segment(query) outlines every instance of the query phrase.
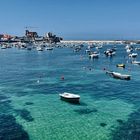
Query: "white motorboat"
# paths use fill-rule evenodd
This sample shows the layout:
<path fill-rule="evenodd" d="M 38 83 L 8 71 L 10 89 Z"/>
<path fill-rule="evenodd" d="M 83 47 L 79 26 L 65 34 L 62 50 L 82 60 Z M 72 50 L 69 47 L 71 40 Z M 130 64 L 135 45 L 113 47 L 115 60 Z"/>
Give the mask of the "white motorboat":
<path fill-rule="evenodd" d="M 90 53 L 92 51 L 90 49 L 86 49 L 85 51 L 86 53 Z"/>
<path fill-rule="evenodd" d="M 116 52 L 112 52 L 108 53 L 108 56 L 112 56 L 116 54 Z"/>
<path fill-rule="evenodd" d="M 103 48 L 101 44 L 100 46 L 97 46 L 96 49 L 102 49 Z"/>
<path fill-rule="evenodd" d="M 130 45 L 126 45 L 125 49 L 129 49 L 130 47 Z"/>
<path fill-rule="evenodd" d="M 53 47 L 46 47 L 46 50 L 53 50 Z"/>
<path fill-rule="evenodd" d="M 130 80 L 131 76 L 131 75 L 122 74 L 117 72 L 107 71 L 106 73 L 113 77 L 114 78 L 124 80 Z"/>
<path fill-rule="evenodd" d="M 140 61 L 132 61 L 132 64 L 135 64 L 140 65 Z"/>
<path fill-rule="evenodd" d="M 99 57 L 99 53 L 95 52 L 93 52 L 88 56 L 93 59 L 94 58 L 98 58 Z"/>
<path fill-rule="evenodd" d="M 128 53 L 130 53 L 134 50 L 130 49 L 127 49 L 126 52 Z"/>
<path fill-rule="evenodd" d="M 59 94 L 59 95 L 61 99 L 62 100 L 73 103 L 79 103 L 80 97 L 80 95 L 69 93 L 67 92 L 63 92 L 65 93 Z"/>
<path fill-rule="evenodd" d="M 90 49 L 93 48 L 93 45 L 90 45 L 86 48 Z"/>
<path fill-rule="evenodd" d="M 40 46 L 39 46 L 35 49 L 38 51 L 43 51 L 44 49 Z"/>
<path fill-rule="evenodd" d="M 129 57 L 136 58 L 138 54 L 136 53 L 131 53 L 133 54 L 129 54 Z"/>
<path fill-rule="evenodd" d="M 104 53 L 106 56 L 110 56 L 110 57 L 116 54 L 116 51 L 113 49 L 106 49 L 108 50 L 104 51 Z"/>
<path fill-rule="evenodd" d="M 140 50 L 140 47 L 136 47 L 135 50 Z"/>
<path fill-rule="evenodd" d="M 7 47 L 7 45 L 3 45 L 2 44 L 1 49 L 6 49 Z"/>

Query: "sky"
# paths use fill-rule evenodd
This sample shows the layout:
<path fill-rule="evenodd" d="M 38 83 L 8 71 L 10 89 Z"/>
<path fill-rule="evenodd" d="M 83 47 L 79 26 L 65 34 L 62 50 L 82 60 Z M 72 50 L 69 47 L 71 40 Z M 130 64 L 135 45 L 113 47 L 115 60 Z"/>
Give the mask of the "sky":
<path fill-rule="evenodd" d="M 120 39 L 140 39 L 140 20 L 139 16 L 140 12 L 140 0 L 0 0 L 0 34 L 4 33 L 7 34 L 22 36 L 24 35 L 26 27 L 31 27 L 27 29 L 34 31 L 37 31 L 39 35 L 43 35 L 47 32 L 52 32 L 57 35 L 63 37 L 64 40 L 99 40 L 97 39 L 105 40 L 109 39 L 113 40 Z"/>

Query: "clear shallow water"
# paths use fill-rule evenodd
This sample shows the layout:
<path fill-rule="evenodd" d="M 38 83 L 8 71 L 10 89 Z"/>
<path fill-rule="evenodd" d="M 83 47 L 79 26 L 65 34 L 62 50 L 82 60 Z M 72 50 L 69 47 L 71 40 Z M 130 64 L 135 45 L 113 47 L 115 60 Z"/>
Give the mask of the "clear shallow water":
<path fill-rule="evenodd" d="M 112 58 L 106 58 L 103 54 L 104 49 L 101 50 L 101 57 L 97 60 L 89 60 L 83 49 L 83 51 L 76 53 L 75 54 L 71 48 L 56 48 L 52 51 L 48 51 L 38 52 L 34 50 L 32 51 L 12 49 L 0 50 L 0 111 L 0 138 L 20 139 L 43 140 L 107 140 L 134 139 L 139 140 L 140 134 L 140 92 L 140 79 L 139 66 L 133 65 L 127 62 L 128 58 L 124 57 L 126 54 L 123 46 L 117 44 L 117 54 Z M 60 100 L 58 94 L 65 91 L 75 93 L 81 95 L 81 100 L 80 105 L 74 105 Z M 128 81 L 117 80 L 112 78 L 105 74 L 104 68 L 132 75 L 132 80 Z M 126 62 L 126 69 L 120 69 L 116 68 L 116 64 Z M 66 80 L 60 80 L 63 75 Z M 105 45 L 105 49 L 109 47 Z"/>

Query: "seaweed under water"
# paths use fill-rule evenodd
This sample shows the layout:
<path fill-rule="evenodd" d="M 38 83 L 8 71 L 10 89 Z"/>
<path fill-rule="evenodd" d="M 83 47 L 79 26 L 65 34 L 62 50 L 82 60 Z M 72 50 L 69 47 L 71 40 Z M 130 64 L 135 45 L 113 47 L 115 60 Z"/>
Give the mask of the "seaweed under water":
<path fill-rule="evenodd" d="M 122 123 L 120 123 L 120 124 L 116 129 L 112 130 L 112 139 L 115 140 L 140 140 L 140 109 L 139 109 L 131 114 L 130 115 L 127 121 Z"/>
<path fill-rule="evenodd" d="M 108 124 L 104 123 L 100 123 L 101 128 L 102 127 L 104 127 Z"/>
<path fill-rule="evenodd" d="M 35 119 L 31 116 L 29 111 L 25 109 L 15 109 L 15 112 L 23 119 L 29 122 L 33 121 Z"/>
<path fill-rule="evenodd" d="M 16 119 L 11 115 L 6 115 L 2 114 L 4 115 L 0 115 L 0 140 L 29 140 L 29 137 L 27 132 L 23 130 L 23 127 L 17 123 L 16 124 Z"/>
<path fill-rule="evenodd" d="M 124 123 L 123 122 L 123 120 L 119 119 L 115 120 L 120 124 Z"/>
<path fill-rule="evenodd" d="M 11 100 L 7 96 L 0 94 L 0 112 L 1 110 L 0 115 L 0 140 L 29 140 L 29 136 L 27 132 L 23 129 L 22 125 L 21 125 L 17 123 L 15 117 L 10 113 L 15 111 L 13 107 L 10 103 L 11 103 Z"/>

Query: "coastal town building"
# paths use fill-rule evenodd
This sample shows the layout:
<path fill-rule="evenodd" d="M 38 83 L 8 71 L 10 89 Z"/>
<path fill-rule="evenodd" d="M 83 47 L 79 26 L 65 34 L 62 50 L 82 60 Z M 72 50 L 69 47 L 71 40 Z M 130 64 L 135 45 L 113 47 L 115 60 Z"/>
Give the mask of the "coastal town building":
<path fill-rule="evenodd" d="M 62 38 L 57 36 L 50 32 L 48 33 L 44 36 L 39 36 L 37 32 L 29 31 L 30 30 L 25 30 L 25 35 L 21 37 L 17 36 L 13 36 L 5 34 L 0 34 L 0 42 L 39 42 L 43 41 L 41 42 L 52 43 L 56 43 L 62 41 L 60 40 L 64 40 Z"/>
<path fill-rule="evenodd" d="M 8 40 L 12 39 L 12 36 L 7 34 L 0 34 L 0 40 L 8 41 Z"/>
<path fill-rule="evenodd" d="M 38 37 L 38 36 L 37 32 L 32 32 L 28 30 L 25 31 L 25 36 L 29 38 L 34 38 Z"/>

